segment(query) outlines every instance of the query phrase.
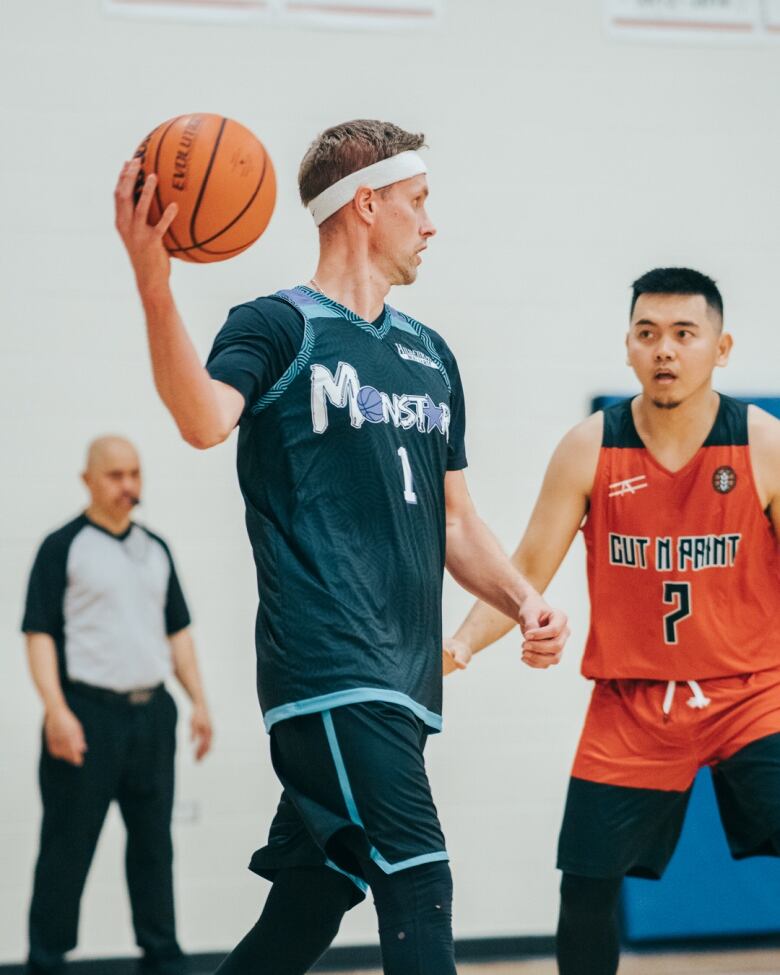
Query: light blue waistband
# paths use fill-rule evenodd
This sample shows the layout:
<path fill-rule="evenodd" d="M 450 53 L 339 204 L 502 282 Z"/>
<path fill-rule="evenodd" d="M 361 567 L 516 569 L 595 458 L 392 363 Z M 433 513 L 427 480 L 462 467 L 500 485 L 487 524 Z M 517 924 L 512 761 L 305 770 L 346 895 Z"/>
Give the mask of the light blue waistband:
<path fill-rule="evenodd" d="M 291 718 L 320 712 L 347 705 L 375 701 L 380 701 L 400 705 L 410 710 L 435 732 L 442 731 L 442 716 L 431 711 L 401 692 L 383 688 L 364 687 L 339 691 L 278 706 L 264 714 L 264 723 L 267 733 L 278 722 Z"/>

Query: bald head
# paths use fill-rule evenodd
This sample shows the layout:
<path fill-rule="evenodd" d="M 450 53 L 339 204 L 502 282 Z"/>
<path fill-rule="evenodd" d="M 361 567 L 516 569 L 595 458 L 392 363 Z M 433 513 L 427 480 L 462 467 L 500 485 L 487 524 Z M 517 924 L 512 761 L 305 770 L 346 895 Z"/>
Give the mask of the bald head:
<path fill-rule="evenodd" d="M 90 443 L 87 452 L 85 471 L 82 476 L 91 498 L 89 512 L 98 519 L 110 524 L 120 532 L 129 522 L 133 507 L 139 502 L 141 493 L 141 473 L 139 456 L 133 444 L 122 436 L 110 435 L 97 438 Z"/>
<path fill-rule="evenodd" d="M 115 463 L 131 463 L 140 468 L 140 462 L 137 451 L 132 443 L 124 437 L 116 435 L 106 435 L 94 439 L 88 446 L 86 459 L 85 472 L 102 469 Z"/>

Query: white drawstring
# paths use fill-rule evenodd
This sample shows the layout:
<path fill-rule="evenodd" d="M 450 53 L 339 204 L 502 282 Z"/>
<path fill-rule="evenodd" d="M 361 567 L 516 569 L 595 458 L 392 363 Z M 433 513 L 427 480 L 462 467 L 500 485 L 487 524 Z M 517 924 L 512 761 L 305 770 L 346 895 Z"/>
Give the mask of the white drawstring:
<path fill-rule="evenodd" d="M 688 706 L 695 709 L 703 709 L 710 705 L 711 700 L 705 696 L 698 682 L 691 680 L 686 682 L 691 691 L 693 696 L 687 700 Z M 669 681 L 667 685 L 662 708 L 664 715 L 668 716 L 671 712 L 677 683 L 676 681 Z"/>
<path fill-rule="evenodd" d="M 699 684 L 693 680 L 686 682 L 693 693 L 693 695 L 687 702 L 689 707 L 697 709 L 705 709 L 711 702 L 711 700 L 705 696 Z"/>

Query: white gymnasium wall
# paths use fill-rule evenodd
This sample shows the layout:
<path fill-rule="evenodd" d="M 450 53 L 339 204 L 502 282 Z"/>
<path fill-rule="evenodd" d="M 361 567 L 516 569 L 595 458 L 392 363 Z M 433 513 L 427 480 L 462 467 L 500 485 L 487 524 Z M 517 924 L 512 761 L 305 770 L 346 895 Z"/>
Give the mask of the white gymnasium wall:
<path fill-rule="evenodd" d="M 391 299 L 446 335 L 460 360 L 469 406 L 470 485 L 480 509 L 508 547 L 514 545 L 529 512 L 547 458 L 559 435 L 583 416 L 593 392 L 634 388 L 621 353 L 630 280 L 655 264 L 689 263 L 719 278 L 737 345 L 722 389 L 777 392 L 778 173 L 777 94 L 780 89 L 780 47 L 621 44 L 604 36 L 598 1 L 449 0 L 441 28 L 421 33 L 348 33 L 108 19 L 99 0 L 4 0 L 0 5 L 0 209 L 2 449 L 0 603 L 3 814 L 0 829 L 0 961 L 21 958 L 39 815 L 35 773 L 40 715 L 17 632 L 26 575 L 38 539 L 77 512 L 84 499 L 77 478 L 85 442 L 100 431 L 122 431 L 140 444 L 148 482 L 141 517 L 171 540 L 194 612 L 197 639 L 216 726 L 215 751 L 200 768 L 190 759 L 182 720 L 175 835 L 178 906 L 182 943 L 191 951 L 219 950 L 233 944 L 253 920 L 267 886 L 244 869 L 250 853 L 262 840 L 278 796 L 255 703 L 253 649 L 254 580 L 233 471 L 234 442 L 202 455 L 182 444 L 152 388 L 139 306 L 125 257 L 112 226 L 112 187 L 119 166 L 150 127 L 171 115 L 198 110 L 230 114 L 259 132 L 273 155 L 279 178 L 279 205 L 266 237 L 246 254 L 220 267 L 175 266 L 172 283 L 195 342 L 204 355 L 229 305 L 307 278 L 315 265 L 315 233 L 294 192 L 297 163 L 312 135 L 332 122 L 359 116 L 385 117 L 428 134 L 432 212 L 439 228 L 416 287 Z M 572 617 L 574 633 L 565 663 L 554 673 L 522 669 L 513 636 L 446 687 L 446 732 L 430 743 L 430 770 L 454 863 L 458 936 L 550 934 L 556 918 L 555 842 L 569 766 L 588 692 L 577 666 L 588 620 L 579 541 L 550 592 Z M 122 829 L 112 814 L 82 904 L 81 954 L 122 955 L 133 948 L 121 871 Z M 364 905 L 344 921 L 341 944 L 374 939 L 373 911 Z M 448 585 L 444 618 L 454 628 L 471 599 Z"/>

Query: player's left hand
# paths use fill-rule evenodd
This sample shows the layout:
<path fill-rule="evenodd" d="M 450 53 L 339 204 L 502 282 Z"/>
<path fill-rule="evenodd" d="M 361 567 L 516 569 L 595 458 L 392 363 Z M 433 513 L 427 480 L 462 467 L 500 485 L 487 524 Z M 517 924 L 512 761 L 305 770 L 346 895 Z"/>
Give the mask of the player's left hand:
<path fill-rule="evenodd" d="M 213 730 L 209 714 L 206 706 L 201 704 L 193 706 L 190 722 L 190 740 L 195 743 L 194 754 L 196 761 L 200 761 L 210 751 L 213 734 Z"/>
<path fill-rule="evenodd" d="M 443 677 L 458 670 L 466 669 L 472 657 L 472 650 L 464 641 L 451 637 L 444 639 L 442 653 Z"/>
<path fill-rule="evenodd" d="M 570 634 L 567 616 L 563 611 L 552 608 L 537 594 L 528 595 L 521 608 L 520 615 L 520 627 L 523 634 L 522 661 L 531 668 L 544 669 L 559 663 L 566 642 Z"/>

